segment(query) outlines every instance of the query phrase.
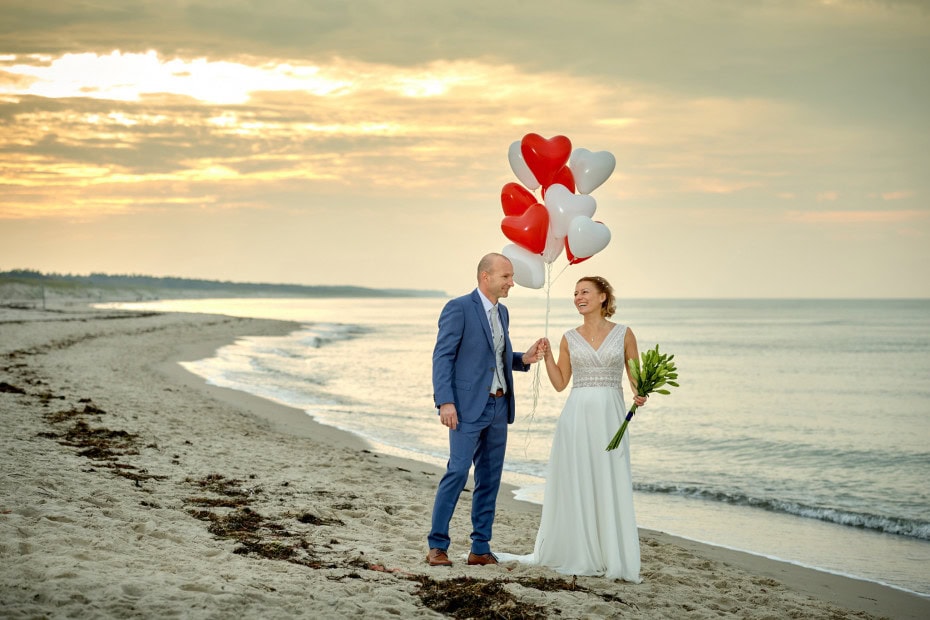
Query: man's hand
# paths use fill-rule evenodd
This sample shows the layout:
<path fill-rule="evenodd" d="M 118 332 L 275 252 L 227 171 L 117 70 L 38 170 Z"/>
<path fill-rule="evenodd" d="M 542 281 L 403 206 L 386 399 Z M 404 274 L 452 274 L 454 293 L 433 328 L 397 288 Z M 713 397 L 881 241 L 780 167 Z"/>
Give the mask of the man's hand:
<path fill-rule="evenodd" d="M 439 414 L 440 422 L 451 430 L 455 430 L 458 424 L 458 418 L 456 408 L 454 403 L 443 403 L 439 409 Z"/>
<path fill-rule="evenodd" d="M 536 362 L 543 358 L 545 350 L 545 338 L 538 339 L 523 355 L 522 358 L 523 363 L 528 365 Z"/>

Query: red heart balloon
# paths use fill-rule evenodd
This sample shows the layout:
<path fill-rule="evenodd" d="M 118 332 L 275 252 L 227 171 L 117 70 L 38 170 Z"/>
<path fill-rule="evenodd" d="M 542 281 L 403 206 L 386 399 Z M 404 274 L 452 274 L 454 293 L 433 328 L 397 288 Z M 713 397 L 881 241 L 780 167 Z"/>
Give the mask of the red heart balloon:
<path fill-rule="evenodd" d="M 563 184 L 570 192 L 574 193 L 576 188 L 573 174 L 569 166 L 563 165 L 553 176 L 550 184 Z"/>
<path fill-rule="evenodd" d="M 560 184 L 564 186 L 572 193 L 576 191 L 574 176 L 569 166 L 565 165 L 557 171 L 549 183 L 544 186 L 541 191 L 543 198 L 545 198 L 545 192 L 551 185 Z"/>
<path fill-rule="evenodd" d="M 560 135 L 547 139 L 535 133 L 531 133 L 524 136 L 521 142 L 521 152 L 528 167 L 543 187 L 550 185 L 554 176 L 568 161 L 571 154 L 572 146 L 568 138 Z"/>
<path fill-rule="evenodd" d="M 549 223 L 549 214 L 544 205 L 537 203 L 532 205 L 521 215 L 510 215 L 503 218 L 501 228 L 505 236 L 514 243 L 535 254 L 541 254 L 545 249 Z"/>
<path fill-rule="evenodd" d="M 504 185 L 501 192 L 501 203 L 505 215 L 522 215 L 529 207 L 538 202 L 533 194 L 523 186 L 515 182 L 511 182 Z"/>
<path fill-rule="evenodd" d="M 565 241 L 565 245 L 566 257 L 570 265 L 575 265 L 582 262 L 587 260 L 592 257 L 575 257 L 572 253 L 568 243 L 568 239 L 566 236 Z"/>

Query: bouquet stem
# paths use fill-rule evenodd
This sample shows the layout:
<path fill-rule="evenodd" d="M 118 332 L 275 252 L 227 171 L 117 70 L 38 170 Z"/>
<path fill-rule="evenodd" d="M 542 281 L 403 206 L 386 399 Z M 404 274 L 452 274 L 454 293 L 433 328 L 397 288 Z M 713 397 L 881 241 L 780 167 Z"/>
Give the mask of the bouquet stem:
<path fill-rule="evenodd" d="M 631 408 L 621 426 L 607 447 L 607 452 L 616 449 L 620 444 L 623 436 L 628 425 L 636 411 L 638 407 L 635 403 Z"/>

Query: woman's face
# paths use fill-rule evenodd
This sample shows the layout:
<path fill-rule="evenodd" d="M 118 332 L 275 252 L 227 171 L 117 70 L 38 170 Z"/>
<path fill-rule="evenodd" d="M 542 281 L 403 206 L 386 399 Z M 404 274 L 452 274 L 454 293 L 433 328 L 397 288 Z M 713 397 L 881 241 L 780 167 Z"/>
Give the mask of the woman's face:
<path fill-rule="evenodd" d="M 606 294 L 600 291 L 594 283 L 590 281 L 584 280 L 577 283 L 574 293 L 574 303 L 580 314 L 584 315 L 593 312 L 600 314 L 603 302 L 606 300 Z"/>

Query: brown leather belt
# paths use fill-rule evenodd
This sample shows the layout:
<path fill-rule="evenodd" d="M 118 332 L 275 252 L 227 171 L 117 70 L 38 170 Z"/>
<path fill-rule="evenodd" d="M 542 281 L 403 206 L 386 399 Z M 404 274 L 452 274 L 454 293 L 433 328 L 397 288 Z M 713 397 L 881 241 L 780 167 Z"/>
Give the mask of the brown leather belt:
<path fill-rule="evenodd" d="M 495 392 L 490 394 L 491 397 L 498 398 L 502 397 L 506 393 L 500 388 Z"/>

